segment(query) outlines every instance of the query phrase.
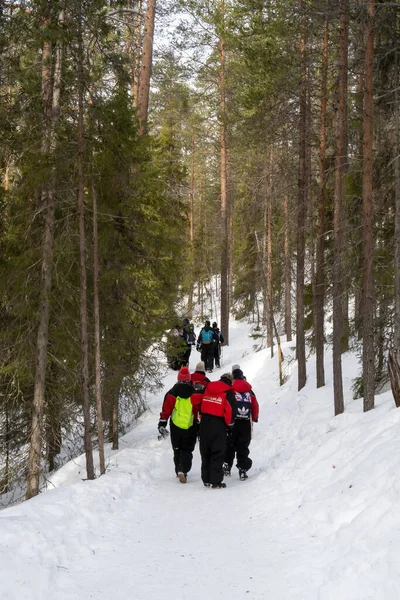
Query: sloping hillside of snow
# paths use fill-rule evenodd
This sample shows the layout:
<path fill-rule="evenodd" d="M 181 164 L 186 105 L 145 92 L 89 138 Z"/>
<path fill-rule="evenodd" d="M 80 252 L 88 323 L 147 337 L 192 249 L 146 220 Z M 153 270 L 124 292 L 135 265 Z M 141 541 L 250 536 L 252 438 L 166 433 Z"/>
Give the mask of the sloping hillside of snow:
<path fill-rule="evenodd" d="M 279 387 L 276 357 L 271 359 L 268 349 L 254 353 L 248 324 L 232 322 L 230 347 L 224 349 L 224 366 L 214 376 L 230 369 L 233 363 L 240 364 L 260 400 L 260 423 L 255 424 L 251 452 L 254 466 L 244 483 L 233 473 L 225 490 L 208 490 L 201 484 L 199 450 L 196 446 L 194 466 L 185 486 L 175 479 L 169 440 L 157 441 L 157 425 L 163 394 L 174 382 L 177 374 L 170 371 L 165 380 L 165 389 L 149 399 L 150 408 L 136 427 L 122 439 L 119 452 L 108 451 L 108 473 L 94 482 L 85 482 L 84 456 L 67 464 L 51 478 L 54 489 L 28 502 L 0 512 L 0 600 L 77 600 L 123 598 L 142 600 L 216 600 L 220 598 L 260 600 L 398 600 L 400 596 L 400 452 L 400 417 L 389 392 L 376 397 L 376 410 L 362 414 L 362 400 L 351 400 L 350 382 L 358 373 L 357 360 L 350 354 L 343 358 L 346 413 L 334 418 L 330 353 L 326 360 L 327 386 L 315 391 L 315 358 L 308 360 L 308 385 L 298 394 L 295 361 L 291 363 L 292 372 L 283 388 Z M 292 344 L 282 345 L 288 363 Z M 195 350 L 190 361 L 192 370 L 200 356 Z"/>

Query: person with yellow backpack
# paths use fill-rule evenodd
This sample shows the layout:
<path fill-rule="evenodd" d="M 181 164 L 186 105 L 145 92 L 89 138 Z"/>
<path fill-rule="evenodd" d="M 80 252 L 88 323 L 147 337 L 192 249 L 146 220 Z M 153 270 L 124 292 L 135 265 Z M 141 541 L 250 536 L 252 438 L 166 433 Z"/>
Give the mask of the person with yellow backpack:
<path fill-rule="evenodd" d="M 174 454 L 173 457 L 176 475 L 181 483 L 186 483 L 188 473 L 191 469 L 194 448 L 196 443 L 198 428 L 198 414 L 203 394 L 197 393 L 191 381 L 191 375 L 188 367 L 183 367 L 178 371 L 177 383 L 165 395 L 158 425 L 158 431 L 161 437 L 166 437 L 167 433 L 166 426 L 170 418 L 170 434 L 171 442 Z"/>

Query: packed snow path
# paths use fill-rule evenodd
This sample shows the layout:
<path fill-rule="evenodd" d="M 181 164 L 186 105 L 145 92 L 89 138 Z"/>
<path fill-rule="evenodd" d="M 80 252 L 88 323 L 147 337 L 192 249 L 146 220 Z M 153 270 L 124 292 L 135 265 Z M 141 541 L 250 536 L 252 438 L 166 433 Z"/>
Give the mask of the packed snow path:
<path fill-rule="evenodd" d="M 350 382 L 357 374 L 357 360 L 349 354 L 344 361 L 346 413 L 334 419 L 329 358 L 326 365 L 327 387 L 315 391 L 314 358 L 310 359 L 307 387 L 298 395 L 294 361 L 293 374 L 283 388 L 279 388 L 276 358 L 270 359 L 268 349 L 254 354 L 247 324 L 233 323 L 230 348 L 225 349 L 224 366 L 213 374 L 216 378 L 236 362 L 242 366 L 260 401 L 260 421 L 254 427 L 251 455 L 255 463 L 247 481 L 240 482 L 234 468 L 225 490 L 208 490 L 201 484 L 199 449 L 196 445 L 194 465 L 186 485 L 180 484 L 174 476 L 170 441 L 157 441 L 157 424 L 163 393 L 150 399 L 150 409 L 137 426 L 121 440 L 119 452 L 108 451 L 108 473 L 94 482 L 84 482 L 83 457 L 69 463 L 51 478 L 56 488 L 28 502 L 0 512 L 0 600 L 77 600 L 121 598 L 140 600 L 266 599 L 271 600 L 398 600 L 400 596 L 400 453 L 400 411 L 395 409 L 389 392 L 377 397 L 377 409 L 363 416 L 362 401 L 351 400 Z M 169 372 L 164 385 L 168 389 L 175 381 L 176 373 Z M 192 370 L 200 357 L 195 350 L 190 361 Z M 291 352 L 289 343 L 284 349 L 287 360 Z"/>

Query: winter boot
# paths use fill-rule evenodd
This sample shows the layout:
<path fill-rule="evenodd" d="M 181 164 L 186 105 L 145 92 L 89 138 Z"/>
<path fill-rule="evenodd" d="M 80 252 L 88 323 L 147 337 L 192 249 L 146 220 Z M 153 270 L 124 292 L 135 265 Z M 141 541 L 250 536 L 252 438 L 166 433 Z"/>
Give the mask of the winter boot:
<path fill-rule="evenodd" d="M 231 469 L 228 463 L 224 463 L 223 466 L 223 470 L 224 476 L 230 476 L 231 474 Z"/>
<path fill-rule="evenodd" d="M 211 484 L 209 483 L 203 482 L 203 485 L 206 487 L 211 487 Z"/>
<path fill-rule="evenodd" d="M 246 470 L 242 469 L 239 469 L 239 476 L 240 480 L 244 480 L 248 479 L 248 476 Z"/>
<path fill-rule="evenodd" d="M 184 473 L 180 471 L 180 472 L 177 473 L 177 476 L 180 482 L 182 483 L 186 483 L 187 481 L 187 474 Z"/>
<path fill-rule="evenodd" d="M 226 488 L 226 484 L 224 483 L 220 483 L 216 484 L 212 484 L 211 486 L 211 489 L 221 489 Z"/>

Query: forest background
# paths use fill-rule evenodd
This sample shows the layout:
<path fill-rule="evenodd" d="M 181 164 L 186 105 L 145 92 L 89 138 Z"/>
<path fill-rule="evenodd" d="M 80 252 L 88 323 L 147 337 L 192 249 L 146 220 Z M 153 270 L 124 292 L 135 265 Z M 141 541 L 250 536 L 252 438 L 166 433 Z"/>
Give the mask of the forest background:
<path fill-rule="evenodd" d="M 0 491 L 5 503 L 38 494 L 46 475 L 70 456 L 85 450 L 88 480 L 94 478 L 93 445 L 100 451 L 100 474 L 104 472 L 104 436 L 117 448 L 120 433 L 145 407 L 145 390 L 164 374 L 159 352 L 166 331 L 185 315 L 203 321 L 211 277 L 219 273 L 220 326 L 229 344 L 229 314 L 254 321 L 254 338 L 274 351 L 282 334 L 289 342 L 295 333 L 299 391 L 306 384 L 308 352 L 316 352 L 318 388 L 325 384 L 324 353 L 326 343 L 333 345 L 334 414 L 343 413 L 342 356 L 350 348 L 359 352 L 363 374 L 354 382 L 354 396 L 364 398 L 364 411 L 374 408 L 374 393 L 391 379 L 396 406 L 400 405 L 400 196 L 399 3 L 370 0 L 195 0 L 158 3 L 154 0 L 73 0 L 8 2 L 0 1 L 0 246 Z"/>

